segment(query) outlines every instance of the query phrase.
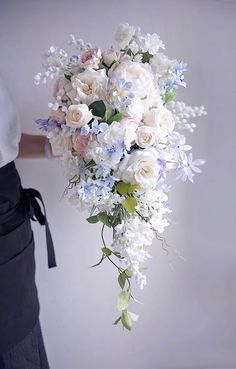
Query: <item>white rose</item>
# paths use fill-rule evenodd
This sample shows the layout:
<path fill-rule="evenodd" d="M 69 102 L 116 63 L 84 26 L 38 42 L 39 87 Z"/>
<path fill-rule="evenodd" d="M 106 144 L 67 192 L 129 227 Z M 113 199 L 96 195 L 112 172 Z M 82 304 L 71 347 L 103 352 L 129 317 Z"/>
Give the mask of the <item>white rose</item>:
<path fill-rule="evenodd" d="M 150 188 L 156 186 L 159 176 L 160 169 L 161 169 L 158 163 L 158 154 L 155 149 L 146 149 L 142 150 L 138 150 L 134 151 L 130 154 L 126 155 L 120 164 L 118 170 L 115 174 L 116 177 L 123 181 L 127 183 L 136 183 L 145 188 L 149 187 Z"/>
<path fill-rule="evenodd" d="M 72 77 L 72 85 L 77 91 L 77 97 L 80 102 L 84 103 L 89 104 L 94 101 L 102 99 L 106 88 L 108 78 L 107 78 L 105 69 L 95 70 L 89 67 L 86 70 Z"/>
<path fill-rule="evenodd" d="M 126 48 L 124 47 L 128 46 L 134 35 L 136 30 L 134 26 L 130 26 L 128 23 L 123 23 L 119 25 L 115 35 L 115 39 L 121 48 Z"/>
<path fill-rule="evenodd" d="M 116 78 L 122 78 L 126 81 L 132 82 L 131 90 L 135 95 L 135 96 L 143 99 L 149 96 L 154 89 L 154 83 L 152 71 L 149 65 L 131 61 L 132 60 L 128 60 L 121 63 L 114 69 L 114 71 Z"/>
<path fill-rule="evenodd" d="M 86 104 L 80 104 L 76 105 L 73 105 L 69 106 L 68 111 L 66 115 L 66 125 L 72 128 L 80 128 L 91 120 L 93 116 L 91 112 Z"/>
<path fill-rule="evenodd" d="M 138 128 L 137 133 L 136 144 L 142 148 L 147 148 L 153 145 L 155 141 L 156 137 L 155 129 L 151 127 L 146 126 L 142 126 Z"/>
<path fill-rule="evenodd" d="M 144 114 L 143 119 L 145 125 L 155 128 L 156 132 L 158 138 L 164 138 L 168 133 L 173 131 L 174 127 L 174 121 L 172 113 L 167 109 L 164 107 L 160 108 L 162 109 L 153 109 L 150 111 Z"/>

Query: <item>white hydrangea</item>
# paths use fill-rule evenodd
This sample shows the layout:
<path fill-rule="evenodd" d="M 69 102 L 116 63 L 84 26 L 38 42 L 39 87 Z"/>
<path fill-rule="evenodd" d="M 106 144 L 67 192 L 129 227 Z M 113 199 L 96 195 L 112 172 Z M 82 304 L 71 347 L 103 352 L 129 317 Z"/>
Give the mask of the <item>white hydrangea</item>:
<path fill-rule="evenodd" d="M 118 27 L 116 32 L 115 35 L 115 39 L 121 49 L 125 49 L 128 46 L 136 32 L 136 27 L 132 26 L 127 23 L 121 23 Z"/>
<path fill-rule="evenodd" d="M 77 155 L 73 155 L 71 151 L 72 150 L 66 149 L 60 159 L 64 172 L 65 177 L 69 180 L 76 177 L 79 178 L 80 170 L 81 158 Z"/>
<path fill-rule="evenodd" d="M 139 47 L 142 52 L 147 52 L 152 55 L 155 55 L 157 52 L 158 54 L 159 49 L 165 49 L 165 45 L 164 44 L 160 38 L 156 33 L 152 34 L 147 33 L 146 35 L 142 36 L 140 36 L 137 43 L 138 43 Z"/>
<path fill-rule="evenodd" d="M 149 223 L 137 216 L 133 216 L 128 218 L 124 220 L 119 224 L 115 227 L 114 238 L 112 246 L 115 252 L 119 252 L 122 257 L 124 257 L 124 261 L 129 269 L 130 267 L 138 284 L 141 289 L 143 288 L 146 283 L 146 278 L 142 276 L 140 268 L 140 263 L 144 262 L 151 257 L 148 252 L 148 248 L 152 243 L 153 238 L 155 237 L 155 233 Z"/>
<path fill-rule="evenodd" d="M 52 149 L 53 155 L 56 156 L 61 156 L 65 153 L 63 152 L 71 151 L 72 145 L 70 134 L 69 134 L 67 129 L 65 128 L 66 129 L 55 128 L 49 132 L 47 136 L 50 142 Z"/>
<path fill-rule="evenodd" d="M 168 77 L 169 73 L 175 62 L 176 61 L 171 60 L 165 55 L 162 53 L 157 53 L 157 54 L 153 56 L 150 60 L 150 64 L 152 68 L 154 75 L 156 75 L 157 78 L 160 78 L 162 76 Z"/>
<path fill-rule="evenodd" d="M 144 191 L 142 190 L 138 190 L 135 195 L 138 201 L 137 202 L 136 210 L 143 218 L 148 219 L 153 229 L 159 234 L 163 233 L 165 227 L 170 224 L 166 218 L 166 214 L 171 212 L 167 205 L 168 197 L 162 188 L 159 189 L 148 189 Z"/>
<path fill-rule="evenodd" d="M 114 121 L 104 132 L 98 134 L 96 140 L 91 140 L 88 144 L 85 155 L 86 155 L 86 160 L 93 160 L 97 163 L 101 163 L 114 170 L 116 170 L 125 151 L 123 150 L 130 149 L 131 143 L 135 141 L 136 136 L 134 128 L 135 122 L 131 121 L 129 125 L 129 119 L 125 119 L 119 122 Z M 137 122 L 135 127 L 137 128 Z"/>
<path fill-rule="evenodd" d="M 111 215 L 113 211 L 115 207 L 115 206 L 121 203 L 123 199 L 123 197 L 116 193 L 109 193 L 109 195 L 102 197 L 97 204 L 97 209 L 96 209 L 98 213 L 100 212 L 104 212 L 111 213 Z"/>

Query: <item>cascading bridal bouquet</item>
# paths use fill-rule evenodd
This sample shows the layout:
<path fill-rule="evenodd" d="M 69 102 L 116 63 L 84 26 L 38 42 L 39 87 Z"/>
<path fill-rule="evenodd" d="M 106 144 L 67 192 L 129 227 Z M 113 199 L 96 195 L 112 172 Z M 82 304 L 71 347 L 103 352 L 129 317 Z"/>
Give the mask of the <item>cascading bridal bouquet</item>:
<path fill-rule="evenodd" d="M 186 137 L 177 131 L 185 129 L 193 133 L 195 125 L 190 118 L 207 114 L 203 107 L 192 107 L 175 100 L 177 87 L 186 85 L 183 74 L 187 70 L 185 63 L 170 59 L 161 51 L 166 48 L 157 34 L 142 34 L 140 28 L 125 23 L 119 25 L 115 37 L 119 47 L 102 51 L 71 35 L 69 44 L 77 50 L 70 57 L 63 49 L 51 47 L 43 56 L 45 72 L 35 75 L 35 84 L 56 78 L 53 94 L 53 101 L 48 104 L 51 111 L 48 119 L 39 119 L 35 122 L 46 134 L 52 146 L 53 153 L 60 156 L 68 179 L 67 193 L 70 199 L 80 210 L 85 208 L 89 211 L 88 223 L 102 222 L 102 246 L 100 260 L 95 266 L 108 259 L 118 271 L 118 282 L 121 288 L 117 303 L 120 315 L 114 324 L 120 323 L 129 330 L 138 316 L 127 309 L 132 297 L 131 282 L 133 277 L 141 289 L 146 285 L 146 278 L 140 265 L 150 258 L 149 247 L 155 237 L 162 240 L 161 234 L 169 223 L 168 193 L 170 188 L 166 183 L 167 173 L 174 172 L 184 181 L 188 179 L 193 182 L 194 172 L 200 173 L 199 165 L 204 164 L 203 160 L 193 160 L 190 146 L 186 144 Z M 113 228 L 113 241 L 109 248 L 104 239 L 104 227 Z"/>

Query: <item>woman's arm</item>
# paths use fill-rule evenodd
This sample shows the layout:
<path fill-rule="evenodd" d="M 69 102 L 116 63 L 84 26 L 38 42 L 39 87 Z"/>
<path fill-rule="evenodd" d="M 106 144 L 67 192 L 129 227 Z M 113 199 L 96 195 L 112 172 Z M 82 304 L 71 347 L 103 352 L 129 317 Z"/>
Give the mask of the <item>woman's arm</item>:
<path fill-rule="evenodd" d="M 34 135 L 24 134 L 23 132 L 19 145 L 19 151 L 18 158 L 49 158 L 52 156 L 51 147 L 49 143 L 47 138 L 44 136 L 38 135 Z"/>

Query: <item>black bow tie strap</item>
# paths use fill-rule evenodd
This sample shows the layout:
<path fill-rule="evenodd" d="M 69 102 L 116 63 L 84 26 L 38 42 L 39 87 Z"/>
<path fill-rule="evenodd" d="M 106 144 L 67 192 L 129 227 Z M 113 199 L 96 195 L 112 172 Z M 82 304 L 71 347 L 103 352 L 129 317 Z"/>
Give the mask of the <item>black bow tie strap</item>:
<path fill-rule="evenodd" d="M 54 247 L 52 238 L 49 226 L 47 219 L 45 206 L 41 195 L 37 190 L 30 188 L 26 189 L 23 189 L 23 193 L 24 195 L 28 213 L 29 217 L 34 221 L 38 221 L 41 225 L 45 225 L 46 237 L 47 248 L 48 266 L 50 268 L 56 267 L 56 261 Z M 43 213 L 41 209 L 41 208 L 41 204 L 43 208 Z"/>

